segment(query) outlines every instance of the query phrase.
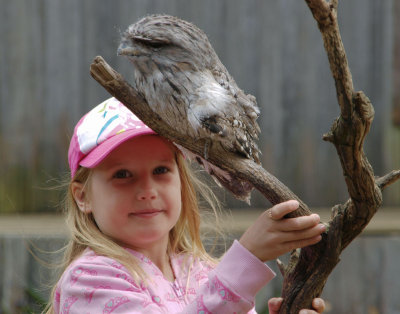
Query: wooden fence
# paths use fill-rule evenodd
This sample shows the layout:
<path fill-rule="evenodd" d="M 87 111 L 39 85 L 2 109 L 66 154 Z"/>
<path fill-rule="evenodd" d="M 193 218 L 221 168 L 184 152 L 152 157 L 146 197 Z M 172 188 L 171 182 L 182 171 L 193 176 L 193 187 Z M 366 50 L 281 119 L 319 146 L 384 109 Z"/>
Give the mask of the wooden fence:
<path fill-rule="evenodd" d="M 399 270 L 400 248 L 400 233 L 393 234 L 379 233 L 370 234 L 366 233 L 354 241 L 342 254 L 341 261 L 331 274 L 322 295 L 327 305 L 326 314 L 400 314 L 400 274 Z M 59 261 L 61 255 L 53 253 L 64 245 L 66 238 L 63 234 L 22 235 L 17 233 L 0 234 L 0 314 L 25 313 L 41 313 L 38 303 L 47 301 L 51 284 L 54 283 L 56 271 L 55 267 Z M 269 264 L 277 274 L 276 278 L 258 293 L 256 305 L 258 313 L 266 313 L 266 301 L 273 296 L 279 296 L 282 284 L 282 279 L 274 261 Z M 33 256 L 29 251 L 34 252 Z"/>
<path fill-rule="evenodd" d="M 0 213 L 56 209 L 61 198 L 60 191 L 47 188 L 59 184 L 58 180 L 67 172 L 66 153 L 74 125 L 81 115 L 109 95 L 89 76 L 89 66 L 95 55 L 101 55 L 129 80 L 133 75 L 127 60 L 116 56 L 120 32 L 137 19 L 151 13 L 168 13 L 190 21 L 205 31 L 221 59 L 242 89 L 256 96 L 261 110 L 259 121 L 262 132 L 259 143 L 264 167 L 280 179 L 311 206 L 327 206 L 347 200 L 347 195 L 341 169 L 333 146 L 321 140 L 322 134 L 327 132 L 339 112 L 333 83 L 319 31 L 303 0 L 84 0 L 0 0 Z M 400 0 L 342 0 L 339 5 L 339 22 L 356 89 L 363 90 L 372 101 L 376 112 L 375 119 L 365 145 L 365 150 L 377 176 L 400 167 Z M 400 313 L 398 262 L 400 249 L 399 235 L 371 235 L 356 239 L 342 255 L 342 261 L 330 277 L 323 295 L 332 306 L 330 313 Z M 0 239 L 0 313 L 12 313 L 32 304 L 25 294 L 34 291 L 42 298 L 49 292 L 42 284 L 49 275 L 49 270 L 35 261 L 25 247 L 30 244 L 49 251 L 59 248 L 66 237 L 54 233 L 32 238 L 15 234 L 2 235 Z M 384 205 L 400 206 L 400 184 L 396 183 L 384 195 Z M 260 301 L 271 295 L 279 295 L 279 278 L 260 295 Z M 255 192 L 252 206 L 265 207 L 268 203 Z M 229 208 L 245 206 L 223 194 Z"/>
<path fill-rule="evenodd" d="M 0 212 L 50 210 L 56 207 L 59 192 L 46 189 L 55 184 L 52 179 L 67 171 L 66 154 L 69 141 L 74 125 L 81 115 L 109 95 L 89 76 L 89 66 L 95 55 L 101 55 L 128 79 L 132 78 L 131 66 L 127 60 L 116 56 L 120 32 L 137 19 L 151 13 L 167 13 L 192 21 L 206 32 L 222 61 L 243 89 L 257 97 L 261 112 L 259 122 L 262 132 L 259 143 L 264 167 L 280 179 L 311 206 L 325 206 L 344 201 L 347 196 L 341 169 L 333 146 L 321 140 L 323 133 L 327 132 L 339 112 L 333 83 L 319 31 L 304 1 L 294 0 L 203 0 L 116 0 L 112 1 L 102 0 L 0 0 L 0 160 Z M 339 22 L 356 88 L 364 91 L 371 99 L 376 111 L 375 120 L 364 148 L 378 176 L 394 168 L 400 168 L 400 131 L 392 122 L 392 111 L 398 107 L 399 81 L 399 67 L 400 47 L 393 39 L 399 36 L 399 2 L 392 0 L 345 0 L 339 4 Z M 396 184 L 385 195 L 385 205 L 400 205 L 400 185 Z M 252 204 L 258 207 L 269 204 L 256 192 Z M 227 204 L 232 207 L 247 206 L 227 196 Z"/>

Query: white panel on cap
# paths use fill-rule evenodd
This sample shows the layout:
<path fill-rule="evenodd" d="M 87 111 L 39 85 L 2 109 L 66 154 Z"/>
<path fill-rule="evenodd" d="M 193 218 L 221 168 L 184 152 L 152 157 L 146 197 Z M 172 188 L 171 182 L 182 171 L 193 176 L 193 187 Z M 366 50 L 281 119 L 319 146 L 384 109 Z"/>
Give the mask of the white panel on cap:
<path fill-rule="evenodd" d="M 97 106 L 93 109 L 85 116 L 83 121 L 77 130 L 77 134 L 80 150 L 85 154 L 89 153 L 92 149 L 105 140 L 119 133 L 121 133 L 128 129 L 132 129 L 146 127 L 134 114 L 115 98 L 110 98 Z"/>

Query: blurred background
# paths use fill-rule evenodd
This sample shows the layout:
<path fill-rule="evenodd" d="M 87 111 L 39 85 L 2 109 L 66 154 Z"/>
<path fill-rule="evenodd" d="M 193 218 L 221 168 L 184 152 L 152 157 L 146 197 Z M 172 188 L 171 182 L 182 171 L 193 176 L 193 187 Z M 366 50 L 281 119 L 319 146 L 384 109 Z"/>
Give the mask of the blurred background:
<path fill-rule="evenodd" d="M 263 166 L 291 189 L 312 208 L 323 216 L 329 207 L 346 201 L 348 197 L 338 157 L 333 146 L 321 140 L 339 113 L 334 84 L 319 30 L 305 2 L 296 0 L 110 0 L 0 0 L 0 289 L 0 313 L 39 311 L 33 304 L 47 298 L 48 288 L 42 284 L 52 271 L 34 260 L 27 247 L 46 260 L 55 258 L 40 251 L 52 251 L 61 247 L 67 236 L 60 215 L 60 202 L 64 193 L 56 188 L 68 172 L 67 150 L 74 126 L 81 116 L 110 95 L 89 75 L 89 67 L 94 57 L 100 55 L 128 80 L 132 81 L 131 66 L 127 59 L 116 55 L 120 34 L 132 23 L 147 14 L 167 13 L 192 22 L 205 31 L 222 62 L 244 91 L 256 96 L 261 112 L 259 123 L 262 132 L 259 140 Z M 400 2 L 393 0 L 348 0 L 339 2 L 339 23 L 356 90 L 363 90 L 370 99 L 375 109 L 375 118 L 364 148 L 377 177 L 400 167 Z M 400 258 L 400 184 L 396 183 L 384 192 L 384 201 L 379 225 L 375 225 L 345 251 L 342 262 L 330 277 L 325 291 L 331 313 L 400 313 L 400 302 L 397 297 L 400 290 L 399 267 L 393 264 Z M 228 208 L 233 210 L 233 217 L 256 215 L 257 211 L 270 205 L 260 194 L 254 191 L 251 208 L 222 191 L 216 191 Z M 281 280 L 267 289 L 260 304 L 265 304 L 266 296 L 279 295 Z M 242 224 L 232 231 L 239 233 L 246 227 Z"/>

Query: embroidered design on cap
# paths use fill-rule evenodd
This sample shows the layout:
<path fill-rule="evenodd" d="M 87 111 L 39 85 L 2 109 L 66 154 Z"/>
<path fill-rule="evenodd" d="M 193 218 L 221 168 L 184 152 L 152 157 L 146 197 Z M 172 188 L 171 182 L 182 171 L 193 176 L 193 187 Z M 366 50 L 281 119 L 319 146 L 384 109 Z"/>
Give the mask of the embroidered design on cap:
<path fill-rule="evenodd" d="M 87 154 L 94 148 L 103 142 L 107 139 L 124 132 L 128 129 L 139 129 L 143 128 L 150 129 L 141 121 L 120 102 L 114 98 L 110 98 L 99 105 L 89 112 L 84 118 L 84 119 L 77 129 L 76 133 L 80 149 L 83 154 Z"/>

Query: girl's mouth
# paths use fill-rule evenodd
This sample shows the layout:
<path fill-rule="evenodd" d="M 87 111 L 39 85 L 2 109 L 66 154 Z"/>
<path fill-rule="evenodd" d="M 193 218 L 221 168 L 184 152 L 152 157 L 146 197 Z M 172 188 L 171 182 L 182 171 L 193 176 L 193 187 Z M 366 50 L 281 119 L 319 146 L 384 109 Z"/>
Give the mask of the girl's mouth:
<path fill-rule="evenodd" d="M 155 216 L 156 216 L 162 212 L 162 210 L 152 209 L 148 209 L 150 210 L 144 210 L 128 214 L 133 216 L 143 218 L 151 218 Z"/>

